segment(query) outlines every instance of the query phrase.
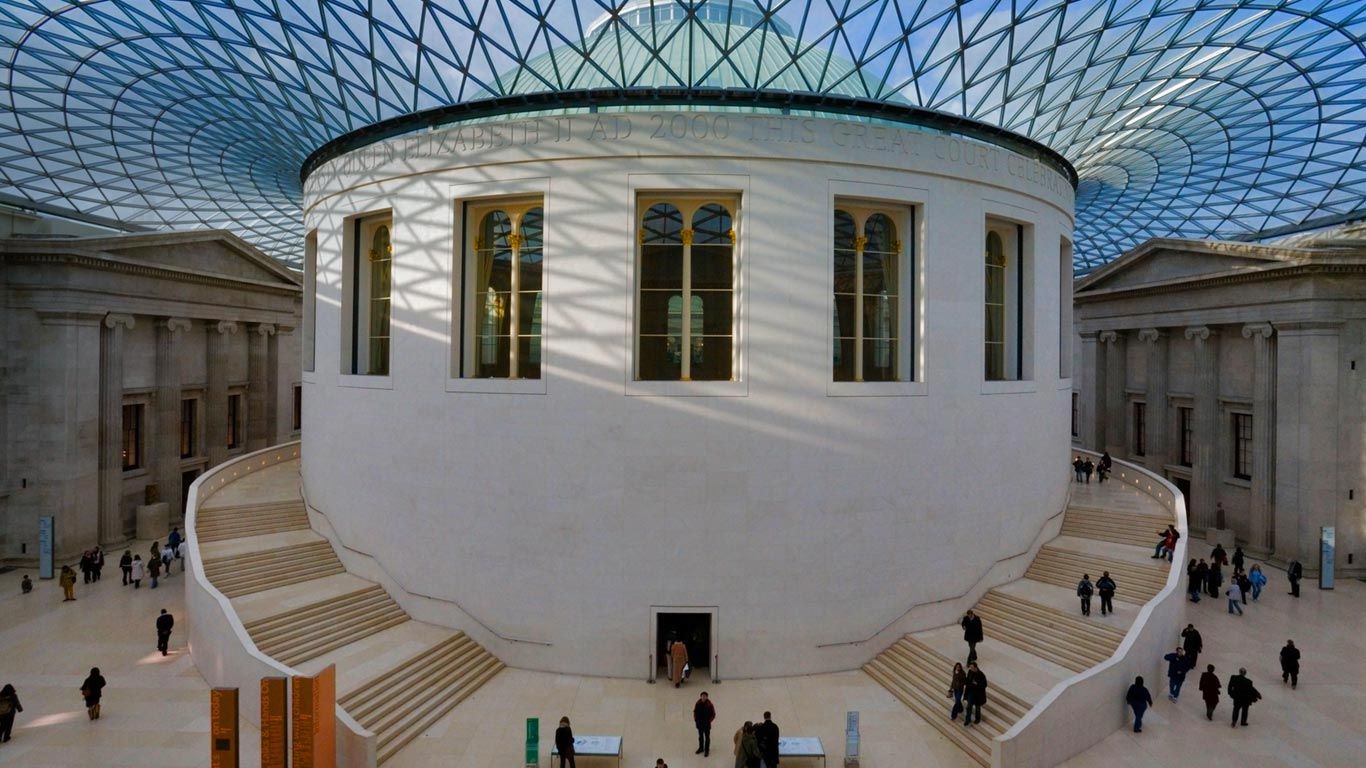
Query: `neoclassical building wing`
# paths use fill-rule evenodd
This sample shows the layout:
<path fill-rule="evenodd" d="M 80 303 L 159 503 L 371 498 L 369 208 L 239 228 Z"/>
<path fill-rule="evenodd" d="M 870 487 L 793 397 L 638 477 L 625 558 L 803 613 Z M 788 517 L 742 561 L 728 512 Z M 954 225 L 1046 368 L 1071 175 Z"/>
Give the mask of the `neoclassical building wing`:
<path fill-rule="evenodd" d="M 931 109 L 1021 133 L 1062 153 L 1078 170 L 1075 268 L 1083 272 L 1154 236 L 1256 239 L 1361 217 L 1366 205 L 1366 3 L 1355 0 L 869 0 L 849 4 L 786 0 L 501 0 L 7 0 L 0 8 L 0 201 L 131 228 L 208 227 L 231 229 L 288 264 L 300 260 L 300 166 L 315 149 L 335 138 L 405 114 L 519 94 L 552 94 L 587 88 L 712 88 L 840 96 Z"/>

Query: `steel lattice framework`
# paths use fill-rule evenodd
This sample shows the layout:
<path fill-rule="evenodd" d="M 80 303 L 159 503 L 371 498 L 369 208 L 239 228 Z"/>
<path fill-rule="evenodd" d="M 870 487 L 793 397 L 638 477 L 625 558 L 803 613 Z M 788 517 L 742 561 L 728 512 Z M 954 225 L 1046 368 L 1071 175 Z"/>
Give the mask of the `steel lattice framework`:
<path fill-rule="evenodd" d="M 0 199 L 150 227 L 212 226 L 234 230 L 286 262 L 297 262 L 301 164 L 318 146 L 347 133 L 409 113 L 491 97 L 595 87 L 723 87 L 836 94 L 918 106 L 983 121 L 1035 139 L 1061 152 L 1078 170 L 1076 267 L 1086 271 L 1150 236 L 1243 237 L 1366 216 L 1366 0 L 577 0 L 1 0 L 0 5 L 0 100 Z"/>

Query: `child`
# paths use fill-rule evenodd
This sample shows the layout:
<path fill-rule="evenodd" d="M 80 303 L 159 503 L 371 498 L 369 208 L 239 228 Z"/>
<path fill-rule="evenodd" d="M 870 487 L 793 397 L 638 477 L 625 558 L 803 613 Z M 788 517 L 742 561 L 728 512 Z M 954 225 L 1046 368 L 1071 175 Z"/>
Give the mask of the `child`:
<path fill-rule="evenodd" d="M 26 574 L 22 576 L 21 587 L 22 594 L 27 594 L 32 592 L 33 586 L 32 582 L 29 576 Z"/>

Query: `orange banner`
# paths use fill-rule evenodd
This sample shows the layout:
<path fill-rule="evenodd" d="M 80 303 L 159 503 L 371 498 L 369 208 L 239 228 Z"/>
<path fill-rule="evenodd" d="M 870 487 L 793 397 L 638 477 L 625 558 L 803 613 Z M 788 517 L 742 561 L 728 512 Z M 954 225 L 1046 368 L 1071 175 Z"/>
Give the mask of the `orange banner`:
<path fill-rule="evenodd" d="M 336 706 L 335 683 L 335 665 L 330 665 L 313 677 L 291 677 L 292 698 L 291 707 L 293 759 L 292 764 L 294 768 L 335 768 L 335 718 Z"/>
<path fill-rule="evenodd" d="M 238 688 L 213 688 L 211 692 L 211 768 L 239 768 Z"/>
<path fill-rule="evenodd" d="M 260 698 L 261 702 L 260 725 L 261 768 L 287 768 L 288 743 L 287 738 L 288 712 L 287 705 L 287 677 L 267 677 L 260 680 Z"/>

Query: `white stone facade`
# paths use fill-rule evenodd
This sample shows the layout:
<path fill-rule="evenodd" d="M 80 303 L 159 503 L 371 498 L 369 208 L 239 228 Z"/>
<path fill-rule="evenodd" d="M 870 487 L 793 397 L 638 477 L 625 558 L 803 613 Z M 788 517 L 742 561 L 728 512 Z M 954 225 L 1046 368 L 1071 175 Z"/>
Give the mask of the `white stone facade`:
<path fill-rule="evenodd" d="M 83 237 L 29 237 L 0 240 L 0 293 L 3 297 L 0 417 L 4 452 L 0 464 L 0 562 L 31 564 L 37 561 L 39 517 L 56 517 L 54 552 L 58 562 L 71 562 L 92 545 L 118 546 L 135 535 L 137 507 L 153 496 L 170 505 L 170 519 L 179 520 L 187 481 L 230 456 L 297 436 L 293 400 L 299 380 L 298 334 L 301 294 L 297 276 L 239 239 L 222 231 Z M 236 409 L 236 425 L 229 425 L 229 412 Z"/>
<path fill-rule="evenodd" d="M 963 596 L 1000 560 L 1023 553 L 1066 499 L 1067 421 L 1070 326 L 1072 191 L 1063 176 L 1009 150 L 939 134 L 828 119 L 740 114 L 631 112 L 471 125 L 388 141 L 332 160 L 305 182 L 305 223 L 316 272 L 316 330 L 305 331 L 305 361 L 303 476 L 307 499 L 349 552 L 371 555 L 400 589 L 456 607 L 448 614 L 510 665 L 597 675 L 647 676 L 655 611 L 671 607 L 713 615 L 714 661 L 724 677 L 772 676 L 856 667 L 910 627 L 898 622 L 910 607 Z M 636 324 L 641 201 L 674 197 L 734 200 L 734 368 L 729 380 L 639 381 Z M 541 377 L 512 380 L 460 376 L 469 336 L 468 202 L 537 199 L 545 209 Z M 832 380 L 832 220 L 844 201 L 891 206 L 916 222 L 902 234 L 906 375 L 894 382 Z M 373 213 L 391 216 L 392 312 L 386 375 L 356 375 L 357 339 L 369 326 L 360 315 L 357 271 L 373 270 L 353 240 Z M 984 381 L 984 234 L 990 222 L 1009 229 L 1013 353 L 1006 381 Z"/>
<path fill-rule="evenodd" d="M 1320 527 L 1335 526 L 1337 542 L 1336 570 L 1360 574 L 1366 540 L 1366 379 L 1366 229 L 1358 225 L 1278 245 L 1155 239 L 1080 280 L 1076 286 L 1075 399 L 1075 442 L 1143 465 L 1173 481 L 1188 494 L 1192 529 L 1229 528 L 1244 547 L 1284 562 L 1297 557 L 1308 570 L 1318 569 Z"/>

